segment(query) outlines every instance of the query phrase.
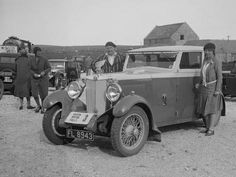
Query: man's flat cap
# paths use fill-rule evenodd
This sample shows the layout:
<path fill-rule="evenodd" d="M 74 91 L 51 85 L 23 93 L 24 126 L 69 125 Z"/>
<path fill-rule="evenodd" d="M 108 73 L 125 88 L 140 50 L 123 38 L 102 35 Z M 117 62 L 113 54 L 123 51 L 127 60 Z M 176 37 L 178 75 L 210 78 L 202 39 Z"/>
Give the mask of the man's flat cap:
<path fill-rule="evenodd" d="M 40 47 L 36 47 L 33 49 L 33 53 L 36 53 L 38 51 L 42 51 Z"/>
<path fill-rule="evenodd" d="M 105 45 L 105 47 L 110 46 L 115 48 L 116 46 L 114 43 L 109 41 L 109 43 L 108 41 Z"/>

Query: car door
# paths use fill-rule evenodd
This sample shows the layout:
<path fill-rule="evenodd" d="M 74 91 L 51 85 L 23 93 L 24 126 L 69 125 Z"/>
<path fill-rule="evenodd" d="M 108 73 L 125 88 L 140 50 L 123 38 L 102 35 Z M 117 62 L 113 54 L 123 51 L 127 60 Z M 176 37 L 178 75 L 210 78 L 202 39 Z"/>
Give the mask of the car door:
<path fill-rule="evenodd" d="M 152 83 L 152 108 L 155 121 L 156 119 L 156 124 L 159 126 L 163 126 L 171 124 L 173 124 L 177 121 L 176 118 L 176 85 L 177 79 L 174 74 L 175 73 L 165 73 L 160 75 L 163 75 L 161 76 L 157 74 L 156 77 L 153 74 Z"/>
<path fill-rule="evenodd" d="M 199 83 L 200 73 L 201 63 L 202 65 L 203 52 L 199 51 L 200 52 L 183 52 L 181 58 L 179 66 L 177 84 L 177 92 L 176 99 L 177 105 L 176 109 L 178 120 L 178 122 L 183 122 L 187 121 L 192 120 L 196 117 L 195 115 L 195 111 L 197 100 L 197 91 L 195 87 L 196 84 Z"/>
<path fill-rule="evenodd" d="M 165 71 L 161 71 L 154 74 L 152 74 L 152 92 L 150 100 L 151 100 L 152 110 L 157 126 L 163 126 L 171 124 L 174 124 L 176 121 L 176 88 L 177 78 L 174 69 L 172 69 L 174 62 L 176 59 L 177 53 L 173 53 L 163 52 L 162 54 L 152 55 L 150 55 L 151 66 L 166 69 Z M 156 63 L 154 62 L 157 61 Z"/>

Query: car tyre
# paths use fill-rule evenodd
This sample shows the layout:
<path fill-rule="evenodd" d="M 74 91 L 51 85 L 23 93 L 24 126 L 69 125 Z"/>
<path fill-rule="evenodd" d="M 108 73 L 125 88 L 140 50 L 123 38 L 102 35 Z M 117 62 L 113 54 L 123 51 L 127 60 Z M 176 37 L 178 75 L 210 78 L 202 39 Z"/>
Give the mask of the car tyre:
<path fill-rule="evenodd" d="M 131 156 L 136 154 L 141 150 L 145 143 L 147 139 L 149 131 L 149 121 L 147 116 L 145 112 L 142 108 L 138 106 L 134 106 L 123 116 L 119 118 L 115 118 L 112 123 L 111 132 L 111 141 L 113 148 L 117 151 L 119 155 L 126 157 L 127 156 Z"/>
<path fill-rule="evenodd" d="M 43 120 L 42 125 L 44 133 L 48 140 L 54 144 L 58 145 L 67 144 L 73 141 L 75 139 L 71 138 L 66 138 L 66 129 L 64 128 L 59 127 L 59 121 L 61 117 L 61 112 L 62 110 L 60 106 L 58 105 L 54 105 L 53 107 L 47 110 L 46 111 L 43 117 Z"/>
<path fill-rule="evenodd" d="M 0 101 L 2 97 L 4 92 L 4 84 L 2 80 L 0 78 Z"/>

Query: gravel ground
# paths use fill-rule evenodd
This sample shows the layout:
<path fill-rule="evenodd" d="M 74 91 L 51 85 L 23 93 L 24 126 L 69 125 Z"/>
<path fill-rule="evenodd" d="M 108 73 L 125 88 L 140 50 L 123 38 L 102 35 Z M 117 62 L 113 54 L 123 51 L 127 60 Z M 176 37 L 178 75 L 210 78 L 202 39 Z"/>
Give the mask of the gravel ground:
<path fill-rule="evenodd" d="M 162 128 L 162 142 L 148 141 L 140 153 L 134 156 L 125 158 L 119 157 L 113 149 L 108 138 L 98 138 L 92 143 L 84 141 L 75 141 L 69 145 L 56 146 L 52 144 L 47 140 L 42 131 L 42 114 L 37 114 L 32 110 L 23 109 L 22 111 L 18 110 L 18 103 L 15 97 L 5 94 L 0 102 L 0 176 L 3 177 L 236 177 L 236 120 L 235 116 L 236 112 L 236 100 L 227 100 L 227 116 L 222 118 L 219 125 L 216 129 L 214 136 L 206 137 L 199 132 L 202 128 L 202 122 L 186 123 Z"/>

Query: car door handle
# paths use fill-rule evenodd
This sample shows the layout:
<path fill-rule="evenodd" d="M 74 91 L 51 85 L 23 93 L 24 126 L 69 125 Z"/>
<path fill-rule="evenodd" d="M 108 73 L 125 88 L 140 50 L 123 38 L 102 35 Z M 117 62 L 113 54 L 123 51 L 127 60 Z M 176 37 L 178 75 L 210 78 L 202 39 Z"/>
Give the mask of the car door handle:
<path fill-rule="evenodd" d="M 162 96 L 162 105 L 165 106 L 167 105 L 167 96 L 168 95 L 164 94 Z"/>

